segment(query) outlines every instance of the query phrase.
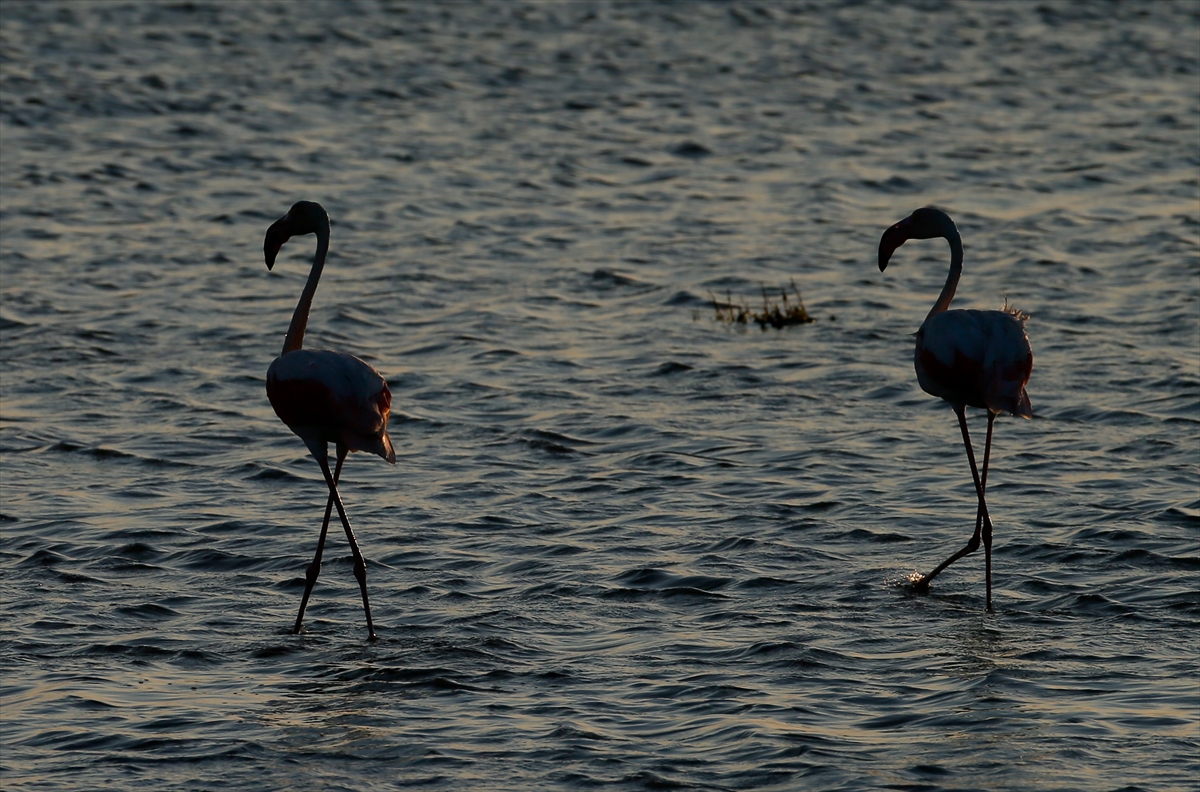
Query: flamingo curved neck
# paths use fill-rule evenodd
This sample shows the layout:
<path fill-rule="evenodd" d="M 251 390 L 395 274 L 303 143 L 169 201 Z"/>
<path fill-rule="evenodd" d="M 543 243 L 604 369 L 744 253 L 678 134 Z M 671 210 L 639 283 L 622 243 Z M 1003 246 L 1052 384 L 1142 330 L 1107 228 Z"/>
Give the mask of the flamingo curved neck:
<path fill-rule="evenodd" d="M 961 238 L 956 228 L 951 224 L 945 232 L 945 237 L 949 243 L 951 254 L 951 260 L 950 269 L 944 286 L 936 302 L 927 315 L 926 320 L 947 310 L 952 302 L 961 273 L 963 260 L 963 248 Z"/>
<path fill-rule="evenodd" d="M 329 246 L 329 230 L 326 224 L 316 230 L 317 246 L 312 268 L 293 315 L 284 343 L 281 356 L 302 348 L 303 339 L 311 307 L 326 258 Z"/>

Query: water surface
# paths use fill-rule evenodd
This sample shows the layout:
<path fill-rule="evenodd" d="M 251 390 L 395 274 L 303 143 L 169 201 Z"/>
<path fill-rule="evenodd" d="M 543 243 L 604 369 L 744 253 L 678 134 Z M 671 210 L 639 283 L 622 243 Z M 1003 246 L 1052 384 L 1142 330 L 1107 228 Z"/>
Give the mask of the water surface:
<path fill-rule="evenodd" d="M 1200 227 L 1198 169 L 1200 15 L 1194 4 L 967 3 L 78 3 L 5 1 L 0 12 L 0 355 L 2 698 L 0 777 L 6 789 L 795 789 L 1194 790 L 1200 759 L 1200 551 Z M 269 274 L 260 249 L 266 226 L 300 198 L 322 201 L 334 219 L 332 250 L 305 341 L 358 354 L 385 373 L 394 395 L 395 468 L 362 454 L 348 460 L 341 490 L 366 556 L 379 641 L 368 644 L 346 542 L 333 534 L 302 636 L 289 635 L 325 501 L 318 466 L 270 409 L 262 387 L 312 258 L 312 237 L 293 240 Z M 924 204 L 945 207 L 963 230 L 967 258 L 956 307 L 999 308 L 1006 300 L 1031 315 L 1033 420 L 999 419 L 987 491 L 996 526 L 995 613 L 983 613 L 982 557 L 961 560 L 922 597 L 904 587 L 968 539 L 976 506 L 953 413 L 916 386 L 911 337 L 941 286 L 948 257 L 944 242 L 911 242 L 881 275 L 874 254 L 882 229 Z M 716 322 L 710 294 L 754 303 L 793 279 L 816 323 L 766 332 Z"/>

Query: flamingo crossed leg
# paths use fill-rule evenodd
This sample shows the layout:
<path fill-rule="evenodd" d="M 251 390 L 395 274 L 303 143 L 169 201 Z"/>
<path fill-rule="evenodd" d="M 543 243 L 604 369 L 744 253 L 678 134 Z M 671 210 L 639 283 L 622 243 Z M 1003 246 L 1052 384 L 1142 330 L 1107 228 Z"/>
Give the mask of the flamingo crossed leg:
<path fill-rule="evenodd" d="M 928 591 L 930 583 L 940 572 L 962 557 L 976 551 L 982 540 L 985 550 L 985 568 L 986 610 L 992 611 L 991 594 L 991 551 L 993 530 L 985 499 L 986 484 L 995 415 L 990 409 L 988 413 L 988 422 L 982 473 L 977 468 L 966 420 L 964 405 L 952 405 L 958 418 L 978 498 L 977 516 L 974 533 L 966 545 L 943 562 L 930 573 L 922 577 L 911 586 L 914 591 L 923 592 Z"/>
<path fill-rule="evenodd" d="M 366 583 L 366 565 L 352 530 L 337 488 L 338 475 L 331 471 L 328 464 L 328 442 L 311 435 L 299 434 L 320 466 L 330 492 L 330 500 L 336 508 L 344 529 L 354 557 L 354 574 L 359 583 L 368 629 L 368 639 L 374 641 L 377 637 L 373 628 Z M 338 460 L 337 467 L 339 474 L 347 449 L 339 443 L 337 447 Z M 315 583 L 316 573 L 312 572 L 308 587 Z M 314 561 L 318 561 L 323 544 L 319 545 L 317 557 Z M 322 532 L 322 543 L 327 525 L 327 521 Z M 301 620 L 298 615 L 297 625 Z M 330 515 L 327 507 L 327 517 Z"/>
<path fill-rule="evenodd" d="M 354 574 L 359 584 L 367 623 L 369 640 L 375 640 L 376 636 L 373 627 L 366 584 L 366 564 L 359 548 L 338 492 L 335 479 L 329 468 L 326 452 L 317 458 L 329 488 L 331 497 L 337 510 L 342 523 L 355 560 L 354 567 Z"/>
<path fill-rule="evenodd" d="M 303 617 L 308 602 L 321 568 L 323 550 L 334 505 L 332 492 L 327 503 L 317 548 L 313 560 L 306 569 L 306 586 L 292 634 L 299 634 L 301 630 Z M 340 478 L 340 473 L 348 451 L 346 447 L 340 443 L 336 447 L 336 462 L 333 474 L 333 481 L 336 486 Z"/>

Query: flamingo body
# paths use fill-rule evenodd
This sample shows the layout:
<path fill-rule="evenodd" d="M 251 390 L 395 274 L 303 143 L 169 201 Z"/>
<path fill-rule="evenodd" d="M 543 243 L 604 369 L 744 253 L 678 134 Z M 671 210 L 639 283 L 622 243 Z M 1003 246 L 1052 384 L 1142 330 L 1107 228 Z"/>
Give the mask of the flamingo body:
<path fill-rule="evenodd" d="M 279 418 L 308 444 L 311 440 L 344 445 L 348 450 L 375 453 L 394 465 L 395 453 L 386 430 L 390 414 L 391 395 L 385 380 L 373 367 L 355 356 L 332 350 L 313 350 L 299 349 L 275 359 L 267 371 L 266 388 L 269 400 Z"/>
<path fill-rule="evenodd" d="M 929 317 L 917 332 L 914 362 L 919 384 L 925 392 L 949 402 L 1028 418 L 1032 416 L 1032 407 L 1025 388 L 1032 371 L 1033 355 L 1021 315 L 1010 311 L 948 310 Z"/>

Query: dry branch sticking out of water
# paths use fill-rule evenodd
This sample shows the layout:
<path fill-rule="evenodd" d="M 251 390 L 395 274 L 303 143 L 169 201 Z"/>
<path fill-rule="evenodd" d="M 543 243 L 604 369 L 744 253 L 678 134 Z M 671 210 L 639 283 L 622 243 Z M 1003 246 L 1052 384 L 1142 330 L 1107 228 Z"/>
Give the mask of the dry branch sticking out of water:
<path fill-rule="evenodd" d="M 793 305 L 786 290 L 780 289 L 781 302 L 772 302 L 764 285 L 763 290 L 763 305 L 760 311 L 751 310 L 744 301 L 739 305 L 732 302 L 731 296 L 727 293 L 727 301 L 722 303 L 710 292 L 710 296 L 718 321 L 733 324 L 747 324 L 754 321 L 765 331 L 768 326 L 778 329 L 788 326 L 811 323 L 817 321 L 808 314 L 798 289 L 793 279 L 790 284 L 797 303 Z"/>

